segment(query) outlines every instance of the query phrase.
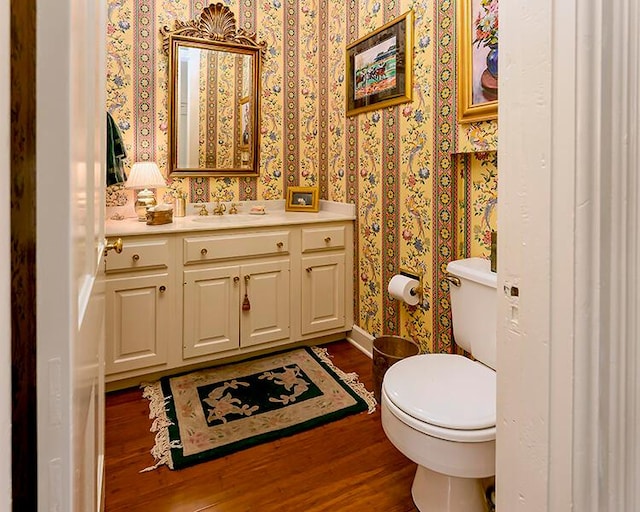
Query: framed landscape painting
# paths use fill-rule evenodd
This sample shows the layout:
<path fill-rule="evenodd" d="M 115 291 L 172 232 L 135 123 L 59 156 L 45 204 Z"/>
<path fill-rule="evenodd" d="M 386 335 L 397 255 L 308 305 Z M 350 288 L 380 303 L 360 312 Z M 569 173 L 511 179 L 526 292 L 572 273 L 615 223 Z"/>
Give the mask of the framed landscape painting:
<path fill-rule="evenodd" d="M 346 47 L 346 76 L 347 98 L 346 116 L 352 116 L 361 113 L 411 101 L 412 97 L 413 37 L 413 26 L 414 22 L 413 11 L 409 11 Z"/>
<path fill-rule="evenodd" d="M 459 0 L 457 4 L 458 92 L 458 121 L 462 123 L 495 119 L 497 118 L 498 95 L 498 0 Z"/>

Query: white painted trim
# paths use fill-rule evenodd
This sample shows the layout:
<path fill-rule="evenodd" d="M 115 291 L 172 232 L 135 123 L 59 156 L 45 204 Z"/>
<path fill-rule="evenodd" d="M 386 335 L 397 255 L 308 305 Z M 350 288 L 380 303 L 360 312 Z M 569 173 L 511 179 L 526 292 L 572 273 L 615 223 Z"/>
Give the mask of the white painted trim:
<path fill-rule="evenodd" d="M 369 333 L 363 329 L 356 325 L 354 325 L 351 330 L 347 335 L 347 339 L 351 344 L 372 359 L 372 348 L 374 337 Z"/>
<path fill-rule="evenodd" d="M 566 0 L 559 2 L 554 2 L 550 13 L 555 23 L 550 49 L 551 53 L 551 151 L 550 199 L 551 203 L 550 250 L 551 258 L 549 292 L 552 305 L 550 309 L 549 338 L 564 342 L 551 342 L 549 348 L 549 457 L 553 457 L 553 462 L 549 462 L 548 483 L 548 510 L 570 510 L 572 497 L 571 486 L 572 467 L 571 462 L 573 427 L 571 409 L 573 398 L 573 373 L 565 368 L 571 367 L 574 355 L 574 302 L 575 276 L 572 265 L 575 258 L 574 228 L 576 155 L 574 150 L 576 133 L 576 109 L 574 100 L 576 81 L 575 47 L 576 43 L 575 21 L 576 0 Z"/>
<path fill-rule="evenodd" d="M 632 404 L 628 419 L 630 426 L 627 433 L 627 443 L 631 459 L 627 467 L 626 482 L 629 504 L 637 511 L 640 507 L 640 490 L 637 485 L 640 480 L 640 402 L 640 348 L 637 343 L 640 337 L 640 258 L 640 177 L 637 173 L 640 168 L 640 99 L 637 93 L 640 87 L 640 38 L 637 34 L 640 30 L 640 7 L 637 2 L 631 2 L 629 16 L 631 27 L 630 31 L 635 39 L 634 44 L 629 44 L 630 53 L 629 58 L 632 81 L 630 85 L 629 111 L 632 115 L 631 119 L 629 143 L 630 169 L 629 191 L 632 195 L 628 204 L 629 227 L 627 233 L 630 248 L 627 263 L 627 274 L 624 282 L 629 283 L 628 310 L 626 341 L 629 349 L 627 360 L 631 368 L 627 384 L 629 394 L 628 403 Z"/>
<path fill-rule="evenodd" d="M 9 0 L 0 0 L 0 451 L 3 455 L 0 459 L 0 510 L 10 510 L 12 490 L 11 481 L 11 371 L 11 311 L 10 288 L 11 284 L 10 271 L 10 158 L 10 47 L 10 17 Z"/>
<path fill-rule="evenodd" d="M 537 2 L 505 2 L 501 4 L 499 232 L 499 290 L 504 284 L 520 286 L 518 300 L 500 294 L 498 337 L 497 509 L 538 512 L 640 510 L 637 482 L 640 477 L 640 360 L 638 316 L 640 302 L 639 273 L 640 262 L 639 229 L 640 109 L 637 92 L 640 88 L 640 19 L 638 3 L 632 0 L 541 0 Z"/>
<path fill-rule="evenodd" d="M 637 151 L 638 132 L 638 52 L 640 23 L 636 2 L 627 0 L 580 2 L 578 10 L 576 57 L 578 72 L 576 95 L 578 133 L 576 147 L 578 162 L 576 177 L 576 314 L 574 380 L 573 507 L 586 512 L 605 510 L 638 510 L 640 503 L 636 494 L 638 458 L 637 444 L 638 426 L 638 401 L 636 383 L 638 378 L 637 341 L 638 290 L 637 275 L 637 232 L 640 227 L 637 216 L 638 186 L 637 172 L 640 162 Z"/>

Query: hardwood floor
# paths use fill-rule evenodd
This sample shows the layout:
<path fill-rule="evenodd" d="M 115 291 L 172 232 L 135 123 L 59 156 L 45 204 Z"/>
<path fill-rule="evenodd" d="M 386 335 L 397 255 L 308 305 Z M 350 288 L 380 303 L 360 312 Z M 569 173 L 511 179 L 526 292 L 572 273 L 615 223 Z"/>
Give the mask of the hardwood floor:
<path fill-rule="evenodd" d="M 165 465 L 144 474 L 138 471 L 154 463 L 149 451 L 153 445 L 155 435 L 149 431 L 148 404 L 138 388 L 108 394 L 106 400 L 106 511 L 239 512 L 312 512 L 325 511 L 348 512 L 415 512 L 410 489 L 416 466 L 397 451 L 387 439 L 381 427 L 379 406 L 374 414 L 361 413 L 296 435 L 244 450 L 222 458 L 177 471 L 169 470 Z M 326 345 L 335 364 L 346 372 L 356 371 L 369 390 L 373 389 L 371 360 L 344 340 Z"/>

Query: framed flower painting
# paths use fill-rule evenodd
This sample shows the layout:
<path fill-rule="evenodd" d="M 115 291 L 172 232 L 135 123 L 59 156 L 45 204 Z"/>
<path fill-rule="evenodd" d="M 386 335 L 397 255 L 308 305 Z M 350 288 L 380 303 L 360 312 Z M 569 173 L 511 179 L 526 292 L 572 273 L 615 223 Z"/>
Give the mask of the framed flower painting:
<path fill-rule="evenodd" d="M 458 0 L 457 5 L 458 86 L 458 121 L 462 123 L 497 119 L 498 92 L 498 0 Z"/>

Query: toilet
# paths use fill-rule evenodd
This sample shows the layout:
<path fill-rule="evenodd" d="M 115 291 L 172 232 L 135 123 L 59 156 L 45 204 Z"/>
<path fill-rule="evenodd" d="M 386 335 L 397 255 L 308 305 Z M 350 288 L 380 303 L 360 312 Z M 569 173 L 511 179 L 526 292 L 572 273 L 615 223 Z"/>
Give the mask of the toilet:
<path fill-rule="evenodd" d="M 381 393 L 381 409 L 382 425 L 387 437 L 398 450 L 418 465 L 411 490 L 414 503 L 420 512 L 483 512 L 487 511 L 482 479 L 495 475 L 496 402 L 496 274 L 490 271 L 490 262 L 479 257 L 449 262 L 447 268 L 450 292 L 454 339 L 458 346 L 473 355 L 474 359 L 452 354 L 426 354 L 409 357 L 393 364 L 384 375 Z"/>

